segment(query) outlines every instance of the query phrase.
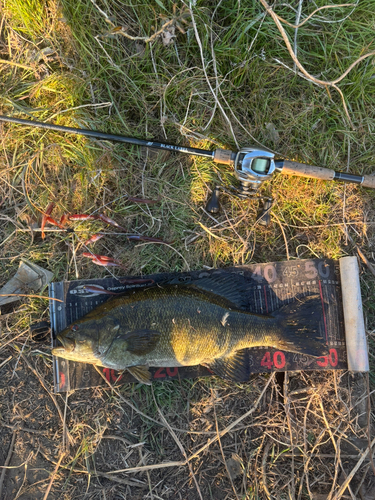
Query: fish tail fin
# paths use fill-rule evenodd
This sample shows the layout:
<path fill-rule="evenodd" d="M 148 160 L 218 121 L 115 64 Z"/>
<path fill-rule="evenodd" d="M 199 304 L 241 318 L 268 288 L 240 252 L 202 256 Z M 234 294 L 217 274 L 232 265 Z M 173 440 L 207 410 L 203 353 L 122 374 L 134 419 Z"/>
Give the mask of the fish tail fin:
<path fill-rule="evenodd" d="M 318 357 L 327 354 L 327 347 L 325 339 L 322 333 L 324 329 L 323 312 L 321 298 L 317 295 L 311 295 L 303 298 L 292 303 L 283 306 L 272 314 L 276 320 L 281 332 L 277 340 L 276 347 L 282 350 Z"/>

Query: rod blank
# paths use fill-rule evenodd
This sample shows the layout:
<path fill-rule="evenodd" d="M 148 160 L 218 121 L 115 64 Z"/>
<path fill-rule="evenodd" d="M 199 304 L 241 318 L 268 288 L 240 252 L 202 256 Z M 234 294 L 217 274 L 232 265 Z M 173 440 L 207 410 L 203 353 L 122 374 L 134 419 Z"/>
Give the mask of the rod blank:
<path fill-rule="evenodd" d="M 66 133 L 71 133 L 108 141 L 126 143 L 134 145 L 166 150 L 175 151 L 182 153 L 195 155 L 213 158 L 215 152 L 196 148 L 186 147 L 167 144 L 156 141 L 151 141 L 111 134 L 100 131 L 61 126 L 46 122 L 41 122 L 32 120 L 28 120 L 11 117 L 0 115 L 0 121 L 19 124 L 21 125 L 34 127 Z"/>

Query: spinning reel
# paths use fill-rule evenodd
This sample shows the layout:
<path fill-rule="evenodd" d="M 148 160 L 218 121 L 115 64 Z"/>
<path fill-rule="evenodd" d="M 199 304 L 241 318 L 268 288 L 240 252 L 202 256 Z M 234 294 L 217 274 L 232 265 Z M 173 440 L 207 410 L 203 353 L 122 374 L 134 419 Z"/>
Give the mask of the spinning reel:
<path fill-rule="evenodd" d="M 256 149 L 252 147 L 246 147 L 237 152 L 233 160 L 234 174 L 239 182 L 239 186 L 230 186 L 229 189 L 223 186 L 216 186 L 206 206 L 206 210 L 214 215 L 220 211 L 220 204 L 219 199 L 221 191 L 241 199 L 252 199 L 256 198 L 263 202 L 263 208 L 258 218 L 259 223 L 263 225 L 268 225 L 270 221 L 270 210 L 272 206 L 272 198 L 265 197 L 258 195 L 258 190 L 265 181 L 271 178 L 277 168 L 274 158 L 274 154 L 270 152 Z"/>

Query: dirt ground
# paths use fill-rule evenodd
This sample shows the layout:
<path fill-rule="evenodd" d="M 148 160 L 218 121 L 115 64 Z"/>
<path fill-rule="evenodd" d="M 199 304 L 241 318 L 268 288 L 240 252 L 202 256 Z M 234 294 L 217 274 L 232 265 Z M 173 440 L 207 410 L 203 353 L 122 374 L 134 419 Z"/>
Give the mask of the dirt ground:
<path fill-rule="evenodd" d="M 64 395 L 52 393 L 52 371 L 47 342 L 36 344 L 25 335 L 2 349 L 0 361 L 13 358 L 1 367 L 0 429 L 0 463 L 5 465 L 0 480 L 1 498 L 5 500 L 26 499 L 159 499 L 219 499 L 313 498 L 321 500 L 331 498 L 357 498 L 371 500 L 375 498 L 375 482 L 368 456 L 366 383 L 362 375 L 353 376 L 341 371 L 320 373 L 306 372 L 254 376 L 248 383 L 240 385 L 226 382 L 216 378 L 158 382 L 149 387 L 136 384 L 80 390 Z M 348 490 L 344 483 L 356 466 L 357 470 Z"/>

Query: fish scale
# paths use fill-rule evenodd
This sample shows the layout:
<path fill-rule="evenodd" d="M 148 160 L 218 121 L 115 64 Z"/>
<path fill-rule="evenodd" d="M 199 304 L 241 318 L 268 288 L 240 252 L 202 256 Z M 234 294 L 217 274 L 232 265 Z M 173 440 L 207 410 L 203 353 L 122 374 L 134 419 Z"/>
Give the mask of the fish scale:
<path fill-rule="evenodd" d="M 268 331 L 273 329 L 276 337 L 279 329 L 274 318 L 234 310 L 218 303 L 221 299 L 214 301 L 213 296 L 194 290 L 168 286 L 162 289 L 158 288 L 138 294 L 143 299 L 134 303 L 128 298 L 119 298 L 109 304 L 111 317 L 119 324 L 118 333 L 148 329 L 160 331 L 160 339 L 153 351 L 137 357 L 130 356 L 126 362 L 129 366 L 143 364 L 151 366 L 171 366 L 171 361 L 177 366 L 199 364 L 218 357 L 230 355 L 234 351 L 247 347 L 267 344 Z M 119 365 L 118 345 L 112 346 L 102 359 L 109 367 L 119 369 L 124 367 L 126 353 L 122 354 L 121 367 Z M 105 331 L 107 318 L 103 318 L 98 328 Z M 226 318 L 225 327 L 222 319 Z"/>

